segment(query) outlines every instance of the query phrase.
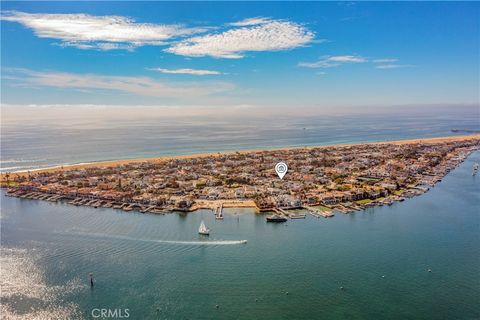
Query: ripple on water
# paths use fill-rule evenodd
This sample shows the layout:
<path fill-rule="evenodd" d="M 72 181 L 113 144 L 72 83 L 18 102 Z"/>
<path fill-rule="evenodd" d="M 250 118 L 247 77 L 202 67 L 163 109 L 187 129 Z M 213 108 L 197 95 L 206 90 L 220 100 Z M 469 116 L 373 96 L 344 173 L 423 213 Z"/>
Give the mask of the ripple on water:
<path fill-rule="evenodd" d="M 67 234 L 74 236 L 87 237 L 91 237 L 103 239 L 134 241 L 150 243 L 156 243 L 176 245 L 193 246 L 210 246 L 233 245 L 237 245 L 246 243 L 246 240 L 206 240 L 202 241 L 198 240 L 187 241 L 179 240 L 172 240 L 150 239 L 140 238 L 125 236 L 117 235 L 93 233 L 76 232 L 71 232 Z"/>
<path fill-rule="evenodd" d="M 0 273 L 0 294 L 1 304 L 0 311 L 2 315 L 2 319 L 71 319 L 80 318 L 80 312 L 77 305 L 70 303 L 65 304 L 61 301 L 63 296 L 75 292 L 84 287 L 78 279 L 68 282 L 64 285 L 46 285 L 45 276 L 37 266 L 36 261 L 39 257 L 38 251 L 32 250 L 2 247 L 0 250 L 1 254 L 0 263 L 2 267 Z"/>

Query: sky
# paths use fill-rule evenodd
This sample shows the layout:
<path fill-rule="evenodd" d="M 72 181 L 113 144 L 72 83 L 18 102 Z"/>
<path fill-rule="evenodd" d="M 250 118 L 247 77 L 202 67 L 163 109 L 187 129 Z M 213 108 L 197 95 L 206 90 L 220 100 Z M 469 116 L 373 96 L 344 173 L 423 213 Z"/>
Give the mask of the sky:
<path fill-rule="evenodd" d="M 82 106 L 158 106 L 177 111 L 211 109 L 265 111 L 306 109 L 319 110 L 340 107 L 367 108 L 372 105 L 395 109 L 399 106 L 466 105 L 479 106 L 479 87 L 480 3 L 472 2 L 304 2 L 299 3 L 257 2 L 2 2 L 1 21 L 1 106 L 61 106 L 67 109 Z"/>

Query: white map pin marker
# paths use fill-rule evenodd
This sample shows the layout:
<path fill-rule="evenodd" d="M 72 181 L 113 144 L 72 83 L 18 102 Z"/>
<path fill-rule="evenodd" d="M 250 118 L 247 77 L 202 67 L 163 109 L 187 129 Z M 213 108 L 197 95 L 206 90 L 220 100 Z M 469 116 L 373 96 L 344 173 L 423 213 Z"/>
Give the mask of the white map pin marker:
<path fill-rule="evenodd" d="M 276 172 L 280 178 L 281 180 L 284 177 L 288 170 L 288 168 L 287 164 L 283 162 L 280 162 L 276 164 L 275 169 Z"/>

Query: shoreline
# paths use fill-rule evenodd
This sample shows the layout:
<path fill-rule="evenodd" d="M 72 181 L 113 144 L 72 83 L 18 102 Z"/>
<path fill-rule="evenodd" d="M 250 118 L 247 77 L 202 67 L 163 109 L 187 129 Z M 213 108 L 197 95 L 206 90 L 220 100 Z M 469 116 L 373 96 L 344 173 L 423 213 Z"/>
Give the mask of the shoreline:
<path fill-rule="evenodd" d="M 355 201 L 348 204 L 344 203 L 338 203 L 333 205 L 319 204 L 311 206 L 307 205 L 302 205 L 295 207 L 279 207 L 259 208 L 253 200 L 249 199 L 209 200 L 196 200 L 194 204 L 189 208 L 185 209 L 173 207 L 165 208 L 165 207 L 142 205 L 138 203 L 109 201 L 79 197 L 69 198 L 63 195 L 51 194 L 37 191 L 31 192 L 22 192 L 17 190 L 12 193 L 7 190 L 3 196 L 13 197 L 24 199 L 49 201 L 55 203 L 60 202 L 70 205 L 119 210 L 126 212 L 134 211 L 138 213 L 147 214 L 162 215 L 174 213 L 193 213 L 199 210 L 210 210 L 214 214 L 217 220 L 218 211 L 222 216 L 223 209 L 242 209 L 249 208 L 254 210 L 255 214 L 264 214 L 291 219 L 305 219 L 307 215 L 317 218 L 330 218 L 339 213 L 348 214 L 374 207 L 386 205 L 389 206 L 397 202 L 402 202 L 409 198 L 420 196 L 429 191 L 430 187 L 434 186 L 460 165 L 476 151 L 473 151 L 457 162 L 446 173 L 443 177 L 431 185 L 428 189 L 413 187 L 407 188 L 400 193 L 375 199 L 368 199 L 369 202 Z"/>
<path fill-rule="evenodd" d="M 337 144 L 313 146 L 294 147 L 267 149 L 255 149 L 238 151 L 218 152 L 203 153 L 182 155 L 167 156 L 140 158 L 135 158 L 119 160 L 103 160 L 92 162 L 84 162 L 75 164 L 57 165 L 49 167 L 27 170 L 23 170 L 0 173 L 0 183 L 4 178 L 7 173 L 11 176 L 24 176 L 30 173 L 37 174 L 41 173 L 60 172 L 77 169 L 81 169 L 97 167 L 114 167 L 129 164 L 148 162 L 153 163 L 158 162 L 162 162 L 175 159 L 189 159 L 196 158 L 217 157 L 225 155 L 240 154 L 257 153 L 271 151 L 283 151 L 311 149 L 339 147 L 346 147 L 364 145 L 371 145 L 392 144 L 397 145 L 421 143 L 439 143 L 451 141 L 463 141 L 467 140 L 480 139 L 480 134 L 471 134 L 473 135 L 451 136 L 435 137 L 385 141 L 380 141 L 356 143 Z"/>
<path fill-rule="evenodd" d="M 15 176 L 21 181 L 10 181 L 1 187 L 8 187 L 6 195 L 25 199 L 44 200 L 100 208 L 108 208 L 145 213 L 163 214 L 178 211 L 187 213 L 203 209 L 213 210 L 216 218 L 223 219 L 222 208 L 254 208 L 257 213 L 270 212 L 275 222 L 284 222 L 287 218 L 296 219 L 305 218 L 305 214 L 295 211 L 304 209 L 314 217 L 333 217 L 335 212 L 348 213 L 376 206 L 391 205 L 395 202 L 423 194 L 440 181 L 474 152 L 480 150 L 480 135 L 456 137 L 441 137 L 425 139 L 416 139 L 317 147 L 274 149 L 296 155 L 300 153 L 311 161 L 318 161 L 311 157 L 314 148 L 318 149 L 314 155 L 325 154 L 324 149 L 337 148 L 337 157 L 342 158 L 350 153 L 363 150 L 363 160 L 368 160 L 372 150 L 385 152 L 386 157 L 391 152 L 392 159 L 404 152 L 411 155 L 411 150 L 426 150 L 429 157 L 416 164 L 412 157 L 406 162 L 414 165 L 413 170 L 406 171 L 401 168 L 396 179 L 390 180 L 389 176 L 370 174 L 371 167 L 362 168 L 365 172 L 352 174 L 356 182 L 350 182 L 350 187 L 345 190 L 322 187 L 312 193 L 287 200 L 283 200 L 290 192 L 285 193 L 280 184 L 270 191 L 261 191 L 262 185 L 268 188 L 275 187 L 270 182 L 268 175 L 258 175 L 259 189 L 255 188 L 255 194 L 247 195 L 248 180 L 244 187 L 241 183 L 228 192 L 226 197 L 210 196 L 210 192 L 225 192 L 224 188 L 229 189 L 229 184 L 213 184 L 218 190 L 208 190 L 202 194 L 193 182 L 184 182 L 182 191 L 180 186 L 159 185 L 163 192 L 152 197 L 149 192 L 135 194 L 125 188 L 121 189 L 120 180 L 113 179 L 113 185 L 105 189 L 105 184 L 85 185 L 88 171 L 78 173 L 81 180 L 65 180 L 63 174 L 65 170 L 74 169 L 78 167 L 68 167 L 61 170 L 50 170 L 54 176 L 50 186 L 48 175 Z M 227 158 L 220 159 L 210 158 L 230 154 L 237 157 L 243 153 L 233 152 L 203 155 L 204 159 L 199 162 L 199 155 L 181 156 L 181 158 L 189 158 L 199 165 L 206 161 L 228 161 Z M 151 160 L 140 159 L 133 162 L 126 160 L 128 164 L 154 165 L 159 162 L 180 157 L 164 157 Z M 112 161 L 103 166 L 96 164 L 95 175 L 97 170 L 111 170 L 110 166 L 121 165 L 118 161 Z M 442 144 L 449 145 L 440 161 L 436 146 Z M 180 169 L 176 161 L 165 166 L 168 174 Z M 255 159 L 266 156 L 260 151 L 242 152 Z M 291 178 L 303 180 L 303 173 L 298 173 Z M 401 160 L 394 160 L 393 164 L 403 166 Z M 254 166 L 250 168 L 257 174 L 259 167 Z M 291 185 L 287 182 L 283 185 L 289 190 Z M 267 170 L 268 164 L 264 164 L 260 169 Z M 373 185 L 383 180 L 385 176 L 387 180 L 378 185 Z M 471 173 L 475 176 L 479 165 Z M 372 169 L 379 162 L 372 162 Z M 436 161 L 432 167 L 428 167 L 432 161 Z M 190 181 L 191 179 L 178 178 L 183 181 Z M 326 178 L 322 171 L 320 177 Z M 371 150 L 368 146 L 377 146 Z M 225 171 L 225 165 L 219 164 Z M 182 169 L 179 174 L 186 174 Z M 307 159 L 306 166 L 311 165 Z M 126 173 L 130 167 L 125 166 Z M 11 175 L 5 178 L 16 178 Z M 237 190 L 243 191 L 236 195 Z M 344 146 L 357 146 L 351 148 Z M 176 193 L 177 188 L 181 193 Z"/>

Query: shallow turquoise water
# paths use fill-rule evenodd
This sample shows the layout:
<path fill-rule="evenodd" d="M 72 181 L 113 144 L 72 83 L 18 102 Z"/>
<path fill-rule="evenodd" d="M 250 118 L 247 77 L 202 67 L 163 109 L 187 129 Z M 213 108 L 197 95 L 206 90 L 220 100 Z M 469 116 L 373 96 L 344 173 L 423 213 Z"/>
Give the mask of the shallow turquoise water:
<path fill-rule="evenodd" d="M 471 177 L 472 163 L 480 160 L 479 151 L 425 195 L 386 207 L 375 208 L 349 215 L 338 214 L 332 219 L 307 218 L 278 225 L 265 223 L 264 217 L 255 215 L 249 210 L 229 210 L 224 221 L 215 221 L 212 212 L 204 211 L 183 216 L 176 214 L 161 216 L 16 199 L 2 196 L 1 232 L 2 250 L 2 302 L 7 313 L 23 313 L 27 318 L 41 310 L 48 316 L 90 318 L 92 308 L 128 308 L 131 319 L 474 319 L 480 318 L 479 300 L 480 296 L 480 176 Z M 210 240 L 249 240 L 246 245 L 210 245 L 156 242 L 156 240 L 179 241 L 199 241 L 196 231 L 202 218 L 213 231 Z M 93 291 L 88 284 L 87 272 L 94 272 L 96 283 Z"/>

